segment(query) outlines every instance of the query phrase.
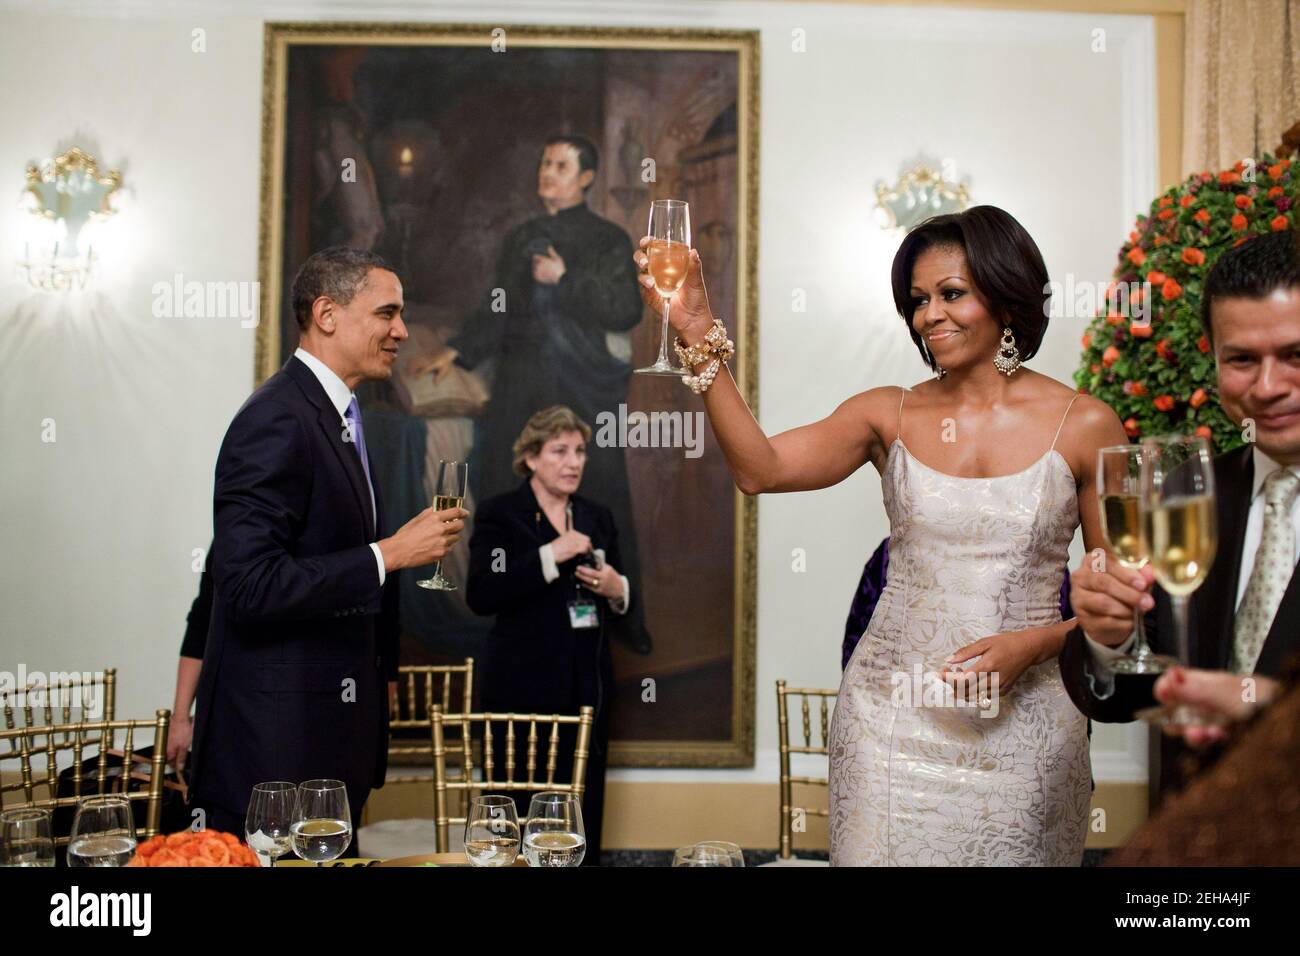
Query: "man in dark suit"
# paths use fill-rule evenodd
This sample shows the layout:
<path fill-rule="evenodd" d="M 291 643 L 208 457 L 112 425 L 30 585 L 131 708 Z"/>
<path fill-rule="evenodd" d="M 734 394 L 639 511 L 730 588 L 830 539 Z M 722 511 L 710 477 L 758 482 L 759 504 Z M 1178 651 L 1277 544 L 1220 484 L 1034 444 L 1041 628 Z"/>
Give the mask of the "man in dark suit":
<path fill-rule="evenodd" d="M 387 379 L 406 330 L 401 317 L 403 297 L 397 276 L 372 254 L 335 246 L 309 257 L 293 282 L 292 303 L 301 345 L 285 365 L 254 392 L 236 414 L 223 441 L 216 466 L 211 570 L 214 587 L 212 616 L 198 688 L 193 740 L 191 789 L 194 801 L 206 810 L 208 827 L 242 834 L 251 787 L 261 781 L 335 778 L 346 784 L 354 826 L 371 788 L 382 786 L 386 770 L 388 705 L 385 681 L 396 680 L 398 662 L 397 571 L 443 558 L 458 539 L 467 511 L 426 509 L 387 538 L 354 390 L 365 379 Z"/>
<path fill-rule="evenodd" d="M 1223 254 L 1205 280 L 1201 320 L 1215 356 L 1220 400 L 1230 420 L 1242 427 L 1247 443 L 1214 459 L 1219 550 L 1205 580 L 1189 601 L 1188 661 L 1193 668 L 1279 678 L 1289 657 L 1300 651 L 1300 576 L 1293 573 L 1300 553 L 1300 279 L 1300 261 L 1294 232 L 1280 232 L 1254 238 Z M 1131 721 L 1136 711 L 1154 705 L 1153 678 L 1115 674 L 1108 663 L 1130 647 L 1134 609 L 1143 609 L 1152 648 L 1176 656 L 1172 607 L 1163 590 L 1148 593 L 1155 578 L 1149 566 L 1135 573 L 1109 560 L 1105 571 L 1093 571 L 1089 556 L 1072 576 L 1072 600 L 1080 624 L 1068 636 L 1059 659 L 1065 686 L 1078 707 L 1092 719 L 1105 722 Z M 1182 785 L 1181 742 L 1171 735 L 1162 741 L 1158 788 L 1164 793 Z"/>

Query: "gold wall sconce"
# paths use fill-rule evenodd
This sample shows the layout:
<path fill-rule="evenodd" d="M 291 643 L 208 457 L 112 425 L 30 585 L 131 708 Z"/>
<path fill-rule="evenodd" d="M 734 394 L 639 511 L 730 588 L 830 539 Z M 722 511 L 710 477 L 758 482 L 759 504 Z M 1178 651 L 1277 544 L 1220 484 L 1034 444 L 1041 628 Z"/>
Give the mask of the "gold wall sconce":
<path fill-rule="evenodd" d="M 923 158 L 905 165 L 897 181 L 892 186 L 880 181 L 876 187 L 877 201 L 875 211 L 875 219 L 882 228 L 905 232 L 929 217 L 962 211 L 971 204 L 968 183 L 957 182 L 952 162 L 948 159 L 939 164 Z"/>
<path fill-rule="evenodd" d="M 102 239 L 101 224 L 116 212 L 112 202 L 121 184 L 121 173 L 113 169 L 102 176 L 93 157 L 74 146 L 64 153 L 27 167 L 25 188 L 19 206 L 30 214 L 24 221 L 23 256 L 18 265 L 33 287 L 50 291 L 61 291 L 84 288 L 91 276 L 96 258 L 95 243 Z"/>

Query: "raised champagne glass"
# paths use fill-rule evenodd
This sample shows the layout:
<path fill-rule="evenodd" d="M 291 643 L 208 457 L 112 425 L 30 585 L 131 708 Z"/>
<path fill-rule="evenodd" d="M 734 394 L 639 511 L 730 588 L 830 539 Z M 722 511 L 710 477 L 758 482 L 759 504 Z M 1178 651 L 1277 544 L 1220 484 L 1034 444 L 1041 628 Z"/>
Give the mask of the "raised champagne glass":
<path fill-rule="evenodd" d="M 435 484 L 434 509 L 438 511 L 454 508 L 463 508 L 468 488 L 468 463 L 464 461 L 448 460 L 439 460 Z M 434 572 L 431 578 L 415 581 L 422 588 L 445 591 L 454 591 L 457 587 L 441 574 L 441 559 L 434 566 Z"/>
<path fill-rule="evenodd" d="M 681 377 L 690 374 L 692 370 L 676 367 L 668 361 L 669 321 L 671 298 L 683 284 L 689 268 L 691 235 L 688 203 L 680 200 L 654 200 L 651 205 L 647 235 L 651 238 L 646 250 L 649 272 L 655 282 L 656 291 L 662 298 L 662 322 L 659 353 L 655 364 L 635 370 L 641 374 Z"/>
<path fill-rule="evenodd" d="M 1204 581 L 1217 551 L 1217 528 L 1213 468 L 1208 444 L 1204 439 L 1180 435 L 1157 436 L 1143 442 L 1139 484 L 1142 545 L 1158 582 L 1170 597 L 1174 617 L 1177 663 L 1190 665 L 1188 605 L 1190 597 Z M 1201 724 L 1211 722 L 1207 715 L 1187 706 L 1138 715 L 1158 723 Z"/>
<path fill-rule="evenodd" d="M 1098 451 L 1097 484 L 1102 529 L 1109 550 L 1125 569 L 1139 570 L 1149 562 L 1143 546 L 1140 523 L 1139 491 L 1142 448 L 1132 445 L 1103 447 Z M 1129 653 L 1112 661 L 1109 666 L 1117 673 L 1135 675 L 1158 675 L 1178 662 L 1172 657 L 1157 655 L 1150 648 L 1146 639 L 1143 613 L 1139 607 L 1134 609 L 1135 643 Z"/>

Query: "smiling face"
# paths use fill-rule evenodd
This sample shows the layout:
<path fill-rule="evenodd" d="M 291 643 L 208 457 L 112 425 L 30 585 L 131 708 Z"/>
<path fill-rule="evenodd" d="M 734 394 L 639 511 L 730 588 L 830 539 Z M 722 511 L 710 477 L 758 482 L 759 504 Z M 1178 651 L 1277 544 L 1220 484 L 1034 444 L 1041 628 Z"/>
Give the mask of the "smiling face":
<path fill-rule="evenodd" d="M 556 143 L 545 147 L 538 171 L 538 194 L 549 209 L 562 209 L 571 207 L 583 201 L 584 190 L 594 178 L 594 170 L 581 170 L 577 148 L 567 143 Z"/>
<path fill-rule="evenodd" d="M 990 311 L 987 303 L 971 282 L 966 255 L 961 247 L 953 244 L 929 247 L 917 256 L 912 271 L 911 289 L 912 305 L 911 323 L 941 368 L 951 371 L 962 366 L 989 360 L 998 347 L 1001 336 L 1001 325 Z"/>
<path fill-rule="evenodd" d="M 409 336 L 401 315 L 404 303 L 401 284 L 396 275 L 387 269 L 371 268 L 361 286 L 345 306 L 326 297 L 317 300 L 314 326 L 326 334 L 331 366 L 351 389 L 364 380 L 390 378 L 401 343 Z"/>
<path fill-rule="evenodd" d="M 1264 298 L 1225 298 L 1212 301 L 1215 352 L 1221 405 L 1234 423 L 1241 424 L 1249 419 L 1255 422 L 1256 442 L 1263 453 L 1285 465 L 1300 464 L 1300 288 L 1280 288 Z"/>
<path fill-rule="evenodd" d="M 566 497 L 576 492 L 581 480 L 587 457 L 586 444 L 581 432 L 575 430 L 552 437 L 545 442 L 538 453 L 525 456 L 525 462 L 532 471 L 532 480 L 537 482 L 549 493 L 558 497 Z"/>

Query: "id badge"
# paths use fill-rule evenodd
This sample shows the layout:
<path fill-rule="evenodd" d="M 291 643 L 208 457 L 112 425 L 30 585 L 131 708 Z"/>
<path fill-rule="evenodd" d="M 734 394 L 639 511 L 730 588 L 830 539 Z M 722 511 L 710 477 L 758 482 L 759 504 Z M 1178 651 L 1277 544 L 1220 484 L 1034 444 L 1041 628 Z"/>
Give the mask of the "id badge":
<path fill-rule="evenodd" d="M 597 610 L 595 603 L 581 600 L 573 600 L 567 604 L 572 629 L 595 628 L 599 626 Z"/>

